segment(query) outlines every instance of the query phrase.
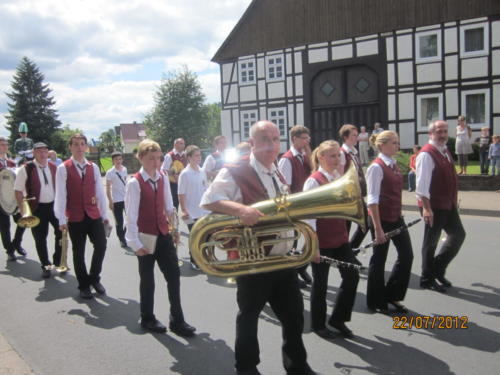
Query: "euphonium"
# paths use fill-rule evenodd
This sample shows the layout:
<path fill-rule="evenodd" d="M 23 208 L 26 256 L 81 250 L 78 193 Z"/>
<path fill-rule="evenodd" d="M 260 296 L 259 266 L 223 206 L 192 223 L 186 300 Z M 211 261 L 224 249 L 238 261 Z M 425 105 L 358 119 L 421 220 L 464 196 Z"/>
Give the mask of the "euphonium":
<path fill-rule="evenodd" d="M 59 264 L 60 265 L 56 268 L 58 272 L 62 273 L 66 273 L 69 269 L 67 262 L 68 246 L 68 230 L 66 229 L 62 231 L 62 236 L 60 241 L 61 247 L 61 256 Z"/>
<path fill-rule="evenodd" d="M 317 235 L 310 226 L 300 220 L 323 218 L 337 218 L 353 221 L 365 226 L 361 192 L 356 169 L 353 164 L 340 179 L 308 191 L 287 195 L 253 204 L 252 206 L 265 214 L 255 226 L 243 227 L 237 217 L 218 214 L 210 214 L 199 219 L 195 224 L 190 234 L 190 250 L 195 261 L 206 274 L 222 277 L 234 277 L 242 275 L 274 271 L 289 268 L 298 268 L 310 262 L 313 258 L 318 245 Z M 296 230 L 304 237 L 305 245 L 302 254 L 285 256 L 265 255 L 265 248 L 283 241 L 293 241 L 296 237 L 279 238 L 279 233 Z M 216 248 L 223 251 L 239 251 L 239 259 L 219 260 L 215 253 Z"/>
<path fill-rule="evenodd" d="M 18 220 L 17 225 L 24 228 L 30 228 L 35 227 L 39 224 L 40 220 L 39 218 L 33 215 L 28 200 L 35 199 L 33 198 L 26 198 L 28 199 L 23 199 L 23 216 Z"/>

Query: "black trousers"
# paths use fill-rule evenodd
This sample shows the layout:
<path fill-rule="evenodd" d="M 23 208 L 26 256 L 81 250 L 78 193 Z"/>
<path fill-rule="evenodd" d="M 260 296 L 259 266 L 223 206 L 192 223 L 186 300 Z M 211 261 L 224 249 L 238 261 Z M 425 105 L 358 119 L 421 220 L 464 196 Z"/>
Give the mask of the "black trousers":
<path fill-rule="evenodd" d="M 105 254 L 106 248 L 106 240 L 103 222 L 101 218 L 93 219 L 85 215 L 84 219 L 79 222 L 69 222 L 68 227 L 69 235 L 72 242 L 73 258 L 74 267 L 80 290 L 87 288 L 91 285 L 100 281 L 100 275 Z M 91 262 L 90 272 L 87 272 L 87 268 L 85 262 L 85 249 L 87 235 L 93 245 L 94 249 Z"/>
<path fill-rule="evenodd" d="M 179 184 L 170 182 L 170 187 L 174 206 L 177 210 L 179 205 L 178 196 L 178 185 Z"/>
<path fill-rule="evenodd" d="M 313 330 L 320 330 L 325 328 L 327 305 L 326 300 L 328 284 L 328 278 L 331 265 L 326 263 L 315 263 L 311 263 L 313 277 L 313 281 L 311 293 L 311 325 Z M 354 305 L 359 276 L 358 270 L 350 267 L 345 267 L 341 266 L 339 269 L 342 279 L 336 298 L 335 305 L 329 321 L 332 322 L 343 322 L 350 321 L 352 310 Z M 320 254 L 337 260 L 355 264 L 355 257 L 348 242 L 337 248 L 320 249 Z"/>
<path fill-rule="evenodd" d="M 405 298 L 411 274 L 411 270 L 413 259 L 413 252 L 409 234 L 406 229 L 398 235 L 393 237 L 385 243 L 378 245 L 373 248 L 373 254 L 370 260 L 368 275 L 367 298 L 367 306 L 374 308 L 387 308 L 387 303 L 391 301 L 401 301 Z M 391 240 L 395 246 L 398 256 L 386 284 L 385 279 L 385 265 Z M 384 232 L 390 231 L 404 225 L 404 221 L 401 217 L 398 221 L 394 222 L 381 221 Z M 372 236 L 374 239 L 374 231 L 372 227 Z"/>
<path fill-rule="evenodd" d="M 126 230 L 124 227 L 124 220 L 123 215 L 125 208 L 124 201 L 120 201 L 122 202 L 114 202 L 113 205 L 113 213 L 115 218 L 116 226 L 116 232 L 118 237 L 121 244 L 126 244 L 126 241 L 125 236 Z"/>
<path fill-rule="evenodd" d="M 180 272 L 178 263 L 178 259 L 171 235 L 164 236 L 160 234 L 157 239 L 155 253 L 142 256 L 138 256 L 138 263 L 140 279 L 140 299 L 141 319 L 145 321 L 155 320 L 154 309 L 154 294 L 155 288 L 154 267 L 156 261 L 167 283 L 168 295 L 170 306 L 170 321 L 176 323 L 184 322 L 184 317 L 181 305 L 180 292 Z"/>
<path fill-rule="evenodd" d="M 39 259 L 42 267 L 54 264 L 59 267 L 61 255 L 61 243 L 62 233 L 59 229 L 59 223 L 53 211 L 53 203 L 39 203 L 37 209 L 32 213 L 40 219 L 40 224 L 31 229 Z M 55 238 L 55 250 L 53 256 L 53 263 L 50 262 L 48 253 L 47 242 L 47 238 L 49 231 L 49 224 L 53 227 Z"/>
<path fill-rule="evenodd" d="M 366 235 L 368 231 L 369 226 L 369 217 L 367 209 L 367 205 L 363 199 L 363 208 L 365 219 L 366 226 L 366 230 L 362 230 L 365 229 L 358 225 L 356 230 L 352 236 L 350 240 L 350 244 L 352 249 L 357 248 L 360 246 Z M 351 221 L 346 221 L 347 228 L 347 232 L 350 233 L 350 230 L 352 223 Z"/>
<path fill-rule="evenodd" d="M 25 229 L 24 227 L 17 226 L 15 231 L 14 240 L 11 240 L 10 227 L 10 215 L 6 215 L 0 210 L 0 230 L 1 238 L 3 246 L 7 253 L 14 253 L 16 247 L 20 246 Z M 13 215 L 13 219 L 16 224 L 21 216 L 18 212 L 17 214 Z"/>
<path fill-rule="evenodd" d="M 194 219 L 193 223 L 187 225 L 188 227 L 189 232 L 191 232 L 192 227 L 193 227 L 197 220 L 198 219 Z M 195 263 L 194 258 L 192 256 L 190 248 L 189 250 L 190 258 L 190 262 L 193 263 Z"/>
<path fill-rule="evenodd" d="M 433 210 L 434 217 L 433 220 L 433 226 L 425 225 L 424 238 L 422 248 L 422 269 L 421 282 L 433 281 L 436 277 L 443 277 L 449 264 L 457 254 L 461 247 L 465 239 L 466 234 L 461 221 L 457 208 L 450 210 Z M 434 255 L 441 235 L 443 229 L 447 236 L 437 256 Z"/>
<path fill-rule="evenodd" d="M 288 374 L 305 374 L 309 369 L 306 351 L 302 339 L 302 332 L 304 323 L 303 312 L 303 299 L 299 289 L 297 275 L 295 269 L 289 269 L 271 272 L 237 277 L 237 301 L 239 309 L 236 321 L 235 366 L 239 371 L 253 369 L 260 363 L 260 354 L 257 334 L 259 314 L 268 302 L 281 323 L 283 340 L 282 349 L 283 364 Z"/>

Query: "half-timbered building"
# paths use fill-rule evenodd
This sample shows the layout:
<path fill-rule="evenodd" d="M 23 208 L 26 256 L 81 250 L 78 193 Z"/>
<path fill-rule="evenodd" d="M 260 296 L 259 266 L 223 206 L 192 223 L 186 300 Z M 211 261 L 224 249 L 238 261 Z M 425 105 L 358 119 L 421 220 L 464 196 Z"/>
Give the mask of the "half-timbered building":
<path fill-rule="evenodd" d="M 258 119 L 268 119 L 279 125 L 283 151 L 289 146 L 288 129 L 295 124 L 303 124 L 311 129 L 314 144 L 329 138 L 335 138 L 342 123 L 351 123 L 371 129 L 374 122 L 381 122 L 383 128 L 396 130 L 400 135 L 402 148 L 408 148 L 417 143 L 422 144 L 427 140 L 426 129 L 429 122 L 438 118 L 447 120 L 453 136 L 457 115 L 464 114 L 476 134 L 482 126 L 489 126 L 494 133 L 500 134 L 500 0 L 254 0 L 213 58 L 221 67 L 222 132 L 235 144 L 248 138 L 250 125 Z"/>

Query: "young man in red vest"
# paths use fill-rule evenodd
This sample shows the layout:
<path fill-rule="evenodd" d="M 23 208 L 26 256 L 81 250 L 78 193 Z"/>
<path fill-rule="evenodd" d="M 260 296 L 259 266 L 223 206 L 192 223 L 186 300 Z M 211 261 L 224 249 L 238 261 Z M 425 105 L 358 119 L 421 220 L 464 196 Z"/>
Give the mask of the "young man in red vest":
<path fill-rule="evenodd" d="M 221 135 L 215 137 L 213 143 L 216 151 L 209 155 L 206 158 L 202 168 L 205 172 L 209 180 L 213 180 L 219 171 L 225 163 L 224 157 L 224 153 L 227 145 L 226 137 Z"/>
<path fill-rule="evenodd" d="M 31 229 L 39 259 L 42 267 L 42 278 L 49 278 L 54 264 L 59 267 L 61 252 L 61 241 L 62 234 L 59 228 L 59 224 L 54 212 L 55 186 L 55 180 L 57 167 L 52 163 L 48 161 L 48 148 L 46 144 L 42 142 L 34 143 L 33 152 L 35 160 L 27 163 L 19 169 L 16 177 L 15 188 L 15 195 L 22 214 L 24 196 L 26 195 L 32 214 L 40 219 L 39 224 Z M 48 253 L 47 242 L 47 238 L 49 230 L 49 224 L 53 226 L 55 238 L 55 251 L 53 255 L 53 263 L 50 262 Z"/>
<path fill-rule="evenodd" d="M 16 261 L 15 250 L 21 255 L 24 256 L 28 253 L 21 247 L 21 241 L 25 229 L 17 225 L 13 242 L 11 241 L 10 226 L 10 215 L 7 215 L 4 211 L 0 209 L 0 230 L 2 243 L 6 251 L 7 255 L 9 261 Z M 4 169 L 8 169 L 15 173 L 15 163 L 7 157 L 8 145 L 8 140 L 4 137 L 0 137 L 0 171 Z M 13 218 L 16 223 L 21 216 L 19 213 L 13 215 Z"/>
<path fill-rule="evenodd" d="M 458 181 L 451 154 L 446 146 L 448 138 L 448 124 L 444 121 L 439 120 L 432 123 L 429 127 L 429 142 L 421 150 L 416 159 L 416 193 L 421 202 L 425 228 L 422 250 L 422 271 L 420 284 L 422 288 L 444 292 L 453 285 L 445 276 L 446 269 L 458 252 L 465 239 L 466 234 L 458 212 L 457 201 Z M 446 233 L 447 237 L 440 250 L 439 254 L 435 257 L 435 251 L 443 229 Z"/>
<path fill-rule="evenodd" d="M 174 141 L 174 148 L 169 152 L 165 156 L 161 169 L 169 178 L 170 182 L 170 188 L 173 200 L 173 204 L 176 209 L 179 207 L 177 188 L 178 190 L 178 178 L 182 170 L 186 167 L 187 163 L 187 159 L 184 151 L 185 149 L 185 141 L 183 138 L 179 138 Z"/>
<path fill-rule="evenodd" d="M 93 298 L 90 288 L 92 286 L 98 294 L 105 294 L 105 289 L 99 280 L 106 249 L 106 239 L 104 225 L 108 226 L 107 209 L 105 194 L 98 166 L 85 158 L 85 153 L 87 149 L 87 138 L 81 134 L 75 134 L 70 138 L 68 143 L 72 156 L 57 168 L 56 179 L 56 191 L 54 211 L 59 223 L 60 231 L 68 230 L 72 245 L 74 266 L 81 298 L 88 299 Z M 90 270 L 88 273 L 85 261 L 85 248 L 87 235 L 94 246 Z"/>
<path fill-rule="evenodd" d="M 166 333 L 166 327 L 155 318 L 154 311 L 154 292 L 155 288 L 154 267 L 156 261 L 167 282 L 168 293 L 170 305 L 170 330 L 181 336 L 192 337 L 196 329 L 185 322 L 180 299 L 180 273 L 177 254 L 174 244 L 179 239 L 178 232 L 174 234 L 174 239 L 169 232 L 169 217 L 173 214 L 172 197 L 167 177 L 159 172 L 162 154 L 160 146 L 154 141 L 147 139 L 139 143 L 137 156 L 143 167 L 127 183 L 125 199 L 127 231 L 126 236 L 127 243 L 135 252 L 139 263 L 141 326 L 146 330 L 157 333 Z"/>
<path fill-rule="evenodd" d="M 284 177 L 286 182 L 290 187 L 291 194 L 303 191 L 304 183 L 311 173 L 311 162 L 310 133 L 309 129 L 301 125 L 296 125 L 291 128 L 290 135 L 292 146 L 287 152 L 283 154 L 278 164 L 278 168 Z M 313 282 L 307 271 L 307 265 L 297 270 L 303 281 L 299 285 L 303 287 Z M 296 242 L 293 245 L 294 249 L 297 245 Z"/>
<path fill-rule="evenodd" d="M 256 369 L 260 361 L 257 331 L 259 315 L 266 303 L 270 305 L 283 326 L 283 340 L 282 353 L 284 366 L 288 374 L 314 374 L 307 362 L 307 355 L 302 339 L 303 321 L 303 300 L 299 288 L 295 269 L 286 269 L 272 272 L 240 276 L 237 280 L 237 300 L 239 311 L 236 322 L 235 365 L 238 374 L 256 375 L 261 373 Z M 280 150 L 280 134 L 276 125 L 267 121 L 259 121 L 250 128 L 250 140 L 252 151 L 249 160 L 222 169 L 203 196 L 201 204 L 205 209 L 215 212 L 239 217 L 243 226 L 254 226 L 264 214 L 250 205 L 254 203 L 276 197 L 287 189 L 284 180 L 276 167 L 275 162 Z M 291 249 L 286 242 L 274 245 L 269 254 L 284 255 Z"/>

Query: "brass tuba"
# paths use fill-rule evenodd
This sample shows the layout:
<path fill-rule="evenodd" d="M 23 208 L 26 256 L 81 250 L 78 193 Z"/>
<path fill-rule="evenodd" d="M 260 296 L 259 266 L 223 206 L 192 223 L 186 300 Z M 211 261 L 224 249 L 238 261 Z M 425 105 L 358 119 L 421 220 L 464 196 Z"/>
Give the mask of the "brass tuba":
<path fill-rule="evenodd" d="M 23 200 L 23 216 L 18 220 L 17 225 L 24 228 L 30 228 L 35 227 L 40 224 L 40 219 L 32 214 L 31 208 L 28 201 L 36 198 L 26 198 L 24 199 Z"/>
<path fill-rule="evenodd" d="M 265 214 L 255 226 L 243 228 L 237 217 L 219 214 L 211 214 L 198 219 L 190 234 L 190 250 L 195 261 L 206 274 L 222 277 L 234 277 L 243 275 L 274 271 L 289 268 L 298 268 L 310 262 L 313 258 L 318 245 L 318 240 L 315 232 L 310 226 L 300 220 L 323 218 L 336 218 L 354 221 L 364 227 L 365 223 L 361 192 L 356 168 L 353 164 L 340 179 L 308 191 L 287 195 L 253 204 L 252 206 Z M 297 255 L 266 255 L 266 248 L 283 241 L 293 241 L 296 237 L 279 238 L 280 233 L 292 230 L 299 232 L 305 239 L 304 251 Z M 216 255 L 216 248 L 225 251 L 239 251 L 239 259 L 219 260 Z"/>

